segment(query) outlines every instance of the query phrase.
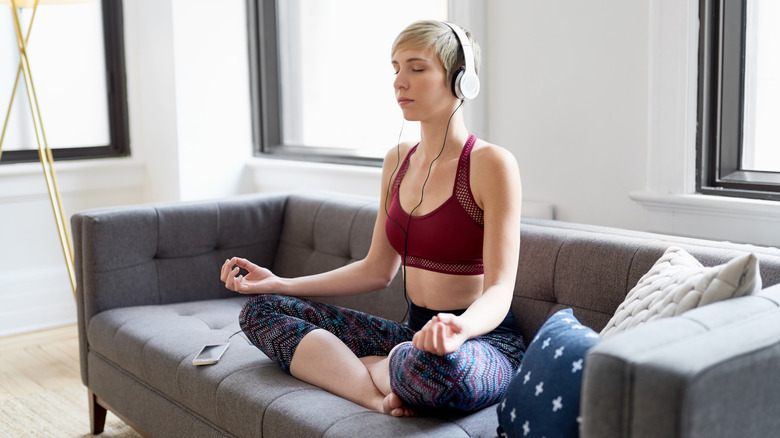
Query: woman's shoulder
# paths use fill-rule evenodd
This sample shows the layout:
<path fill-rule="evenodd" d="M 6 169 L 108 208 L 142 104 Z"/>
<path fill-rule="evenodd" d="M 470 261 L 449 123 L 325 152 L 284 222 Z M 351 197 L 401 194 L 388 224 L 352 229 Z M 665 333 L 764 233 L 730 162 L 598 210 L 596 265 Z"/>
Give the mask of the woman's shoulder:
<path fill-rule="evenodd" d="M 499 168 L 504 168 L 517 169 L 517 161 L 512 153 L 502 147 L 477 138 L 471 153 L 471 166 L 477 170 L 483 169 L 487 170 Z"/>
<path fill-rule="evenodd" d="M 491 208 L 498 208 L 505 209 L 511 200 L 519 200 L 521 195 L 521 183 L 518 163 L 513 154 L 503 147 L 482 141 L 477 141 L 473 150 L 470 166 L 470 180 L 472 193 L 477 204 L 484 210 Z"/>
<path fill-rule="evenodd" d="M 409 141 L 411 142 L 402 142 L 393 147 L 389 149 L 385 155 L 384 162 L 384 167 L 388 167 L 388 166 L 392 169 L 405 159 L 406 155 L 410 152 L 409 151 L 418 143 Z"/>

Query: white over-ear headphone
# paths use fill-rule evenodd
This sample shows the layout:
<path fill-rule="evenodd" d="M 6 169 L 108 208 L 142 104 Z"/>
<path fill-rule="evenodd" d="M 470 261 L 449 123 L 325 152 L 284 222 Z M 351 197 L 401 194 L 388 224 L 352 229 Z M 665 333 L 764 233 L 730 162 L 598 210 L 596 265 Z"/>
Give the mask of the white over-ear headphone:
<path fill-rule="evenodd" d="M 444 22 L 453 30 L 459 40 L 464 54 L 465 66 L 456 71 L 453 76 L 452 85 L 452 90 L 454 95 L 461 100 L 474 99 L 478 95 L 480 88 L 480 82 L 475 67 L 474 55 L 469 38 L 463 30 L 458 26 L 449 22 Z"/>

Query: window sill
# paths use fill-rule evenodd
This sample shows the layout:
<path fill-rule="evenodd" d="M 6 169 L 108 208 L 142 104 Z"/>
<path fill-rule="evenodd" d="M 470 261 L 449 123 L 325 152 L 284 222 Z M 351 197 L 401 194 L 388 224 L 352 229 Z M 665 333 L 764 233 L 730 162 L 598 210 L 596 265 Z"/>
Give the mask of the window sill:
<path fill-rule="evenodd" d="M 668 194 L 640 191 L 630 192 L 630 198 L 645 207 L 649 212 L 647 227 L 648 231 L 694 237 L 780 247 L 780 202 L 695 194 Z"/>
<path fill-rule="evenodd" d="M 130 158 L 113 158 L 75 161 L 63 161 L 54 163 L 54 169 L 62 196 L 77 196 L 86 194 L 111 193 L 134 191 L 141 193 L 143 189 L 145 169 L 143 164 Z M 43 197 L 48 198 L 48 193 L 41 163 L 21 163 L 0 166 L 0 203 L 36 200 Z"/>
<path fill-rule="evenodd" d="M 382 169 L 377 167 L 306 162 L 302 161 L 273 159 L 269 158 L 252 158 L 247 164 L 253 179 L 254 189 L 259 192 L 302 191 L 314 189 L 372 197 L 379 200 L 379 193 L 378 188 L 381 182 Z M 538 202 L 523 200 L 522 209 L 524 217 L 547 219 L 553 219 L 555 215 L 555 206 L 545 202 Z"/>
<path fill-rule="evenodd" d="M 318 190 L 340 192 L 358 195 L 378 197 L 379 193 L 377 189 L 381 181 L 382 168 L 377 167 L 324 163 L 256 157 L 249 160 L 247 165 L 250 170 L 255 190 L 262 192 L 306 190 L 316 187 Z"/>

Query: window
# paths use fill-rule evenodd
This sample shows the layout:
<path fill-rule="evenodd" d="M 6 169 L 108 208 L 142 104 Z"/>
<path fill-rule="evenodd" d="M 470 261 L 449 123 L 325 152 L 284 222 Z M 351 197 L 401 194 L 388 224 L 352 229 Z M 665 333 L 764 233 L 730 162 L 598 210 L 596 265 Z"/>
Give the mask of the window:
<path fill-rule="evenodd" d="M 93 158 L 129 155 L 126 87 L 125 83 L 122 5 L 121 0 L 105 0 L 69 5 L 41 5 L 35 14 L 27 46 L 32 75 L 46 139 L 55 160 Z M 2 163 L 38 161 L 38 147 L 23 75 L 20 79 L 14 95 L 13 88 L 19 64 L 19 59 L 11 10 L 3 5 L 0 11 L 0 101 L 1 129 L 13 94 L 13 103 L 2 146 Z M 32 16 L 32 8 L 19 9 L 23 35 L 27 32 Z"/>
<path fill-rule="evenodd" d="M 394 77 L 390 59 L 390 51 L 393 40 L 402 29 L 415 20 L 432 19 L 447 20 L 447 0 L 421 2 L 414 0 L 400 0 L 392 2 L 367 2 L 363 0 L 249 0 L 250 74 L 252 89 L 253 132 L 256 152 L 275 156 L 316 161 L 379 165 L 387 150 L 399 140 L 419 139 L 419 124 L 402 121 L 401 113 L 395 102 L 392 86 Z"/>
<path fill-rule="evenodd" d="M 769 0 L 753 0 L 748 2 L 745 46 L 746 70 L 745 94 L 745 120 L 744 151 L 742 159 L 743 168 L 758 171 L 780 172 L 780 124 L 776 122 L 780 119 L 780 29 L 777 25 L 780 21 L 780 2 Z"/>
<path fill-rule="evenodd" d="M 780 4 L 774 0 L 700 0 L 699 104 L 697 149 L 698 155 L 697 187 L 700 193 L 774 200 L 780 200 L 780 126 L 776 122 L 780 116 L 780 57 L 778 57 L 780 34 L 776 25 L 780 20 Z"/>

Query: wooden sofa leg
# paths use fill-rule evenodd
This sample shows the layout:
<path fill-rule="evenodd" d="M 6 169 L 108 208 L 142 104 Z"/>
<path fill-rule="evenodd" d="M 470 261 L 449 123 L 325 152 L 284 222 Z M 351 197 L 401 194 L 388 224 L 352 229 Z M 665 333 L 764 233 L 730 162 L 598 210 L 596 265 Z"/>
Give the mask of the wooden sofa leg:
<path fill-rule="evenodd" d="M 104 431 L 107 412 L 107 409 L 100 404 L 96 395 L 91 390 L 88 392 L 90 412 L 90 421 L 91 433 L 96 436 Z"/>

